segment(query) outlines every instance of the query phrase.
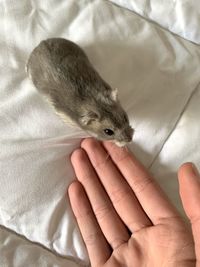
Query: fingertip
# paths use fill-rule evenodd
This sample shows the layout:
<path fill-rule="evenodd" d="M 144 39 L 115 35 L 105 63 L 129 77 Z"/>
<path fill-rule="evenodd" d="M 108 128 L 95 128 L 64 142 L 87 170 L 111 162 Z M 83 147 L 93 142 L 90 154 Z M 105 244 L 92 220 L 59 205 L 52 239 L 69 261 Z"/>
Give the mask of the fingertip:
<path fill-rule="evenodd" d="M 128 150 L 129 149 L 125 146 L 121 147 L 117 145 L 112 141 L 104 141 L 102 142 L 104 149 L 105 147 L 105 150 L 109 152 L 109 153 L 114 155 L 115 156 L 121 155 L 122 153 L 125 154 L 123 153 L 127 154 Z"/>
<path fill-rule="evenodd" d="M 73 181 L 69 186 L 67 192 L 68 190 L 68 195 L 71 203 L 75 201 L 76 201 L 77 197 L 81 195 L 83 190 L 82 186 L 80 182 L 76 180 L 77 181 Z"/>
<path fill-rule="evenodd" d="M 125 147 L 120 147 L 116 145 L 113 141 L 107 140 L 109 141 L 103 141 L 102 143 L 105 148 L 108 149 L 112 150 L 113 149 L 120 150 L 124 148 Z"/>
<path fill-rule="evenodd" d="M 185 162 L 187 163 L 182 164 L 178 171 L 179 188 L 179 192 L 182 199 L 183 205 L 186 201 L 186 203 L 190 203 L 189 199 L 191 199 L 200 194 L 200 176 L 198 171 L 194 163 L 190 162 Z"/>
<path fill-rule="evenodd" d="M 72 196 L 73 195 L 78 195 L 79 194 L 81 189 L 81 185 L 79 181 L 76 180 L 74 181 L 69 185 L 68 190 L 68 194 Z"/>
<path fill-rule="evenodd" d="M 72 165 L 75 165 L 79 162 L 84 160 L 86 155 L 84 150 L 81 148 L 77 148 L 79 149 L 74 150 L 71 155 L 71 159 L 70 157 Z"/>
<path fill-rule="evenodd" d="M 68 188 L 68 194 L 71 206 L 74 214 L 76 218 L 80 217 L 85 208 L 84 205 L 86 206 L 87 202 L 86 195 L 84 189 L 82 185 L 79 181 L 73 181 Z"/>
<path fill-rule="evenodd" d="M 88 149 L 92 149 L 96 147 L 96 146 L 100 144 L 100 142 L 98 140 L 91 137 L 87 138 L 85 138 L 81 143 L 81 148 L 87 151 Z"/>
<path fill-rule="evenodd" d="M 88 140 L 92 139 L 91 138 L 91 137 L 87 138 L 84 138 L 81 142 L 81 147 L 83 148 L 86 143 L 87 145 Z"/>
<path fill-rule="evenodd" d="M 99 141 L 93 138 L 89 138 L 85 140 L 84 141 L 81 145 L 82 148 L 85 152 L 94 168 L 99 165 L 101 165 L 101 163 L 105 163 L 107 159 L 107 155 L 106 151 L 102 145 L 101 141 Z"/>
<path fill-rule="evenodd" d="M 186 171 L 188 174 L 188 169 L 190 171 L 193 165 L 193 163 L 191 162 L 186 162 L 184 163 L 180 166 L 178 170 L 178 175 L 180 179 L 181 177 L 185 176 Z"/>
<path fill-rule="evenodd" d="M 179 169 L 178 173 L 179 183 L 179 191 L 183 206 L 188 218 L 191 222 L 195 218 L 199 218 L 200 216 L 199 202 L 200 200 L 200 176 L 198 171 L 195 165 L 191 162 L 187 162 L 182 165 Z"/>
<path fill-rule="evenodd" d="M 125 158 L 131 162 L 136 166 L 141 169 L 142 167 L 144 170 L 143 165 L 129 149 L 128 146 L 120 147 L 118 146 L 114 143 L 109 141 L 105 141 L 104 143 L 103 141 L 103 146 L 107 152 L 111 157 L 113 161 L 117 164 L 123 160 Z"/>
<path fill-rule="evenodd" d="M 178 176 L 179 180 L 184 179 L 190 179 L 192 177 L 200 177 L 199 173 L 197 169 L 197 168 L 194 163 L 190 162 L 185 162 L 187 163 L 182 164 L 179 169 L 178 172 Z"/>

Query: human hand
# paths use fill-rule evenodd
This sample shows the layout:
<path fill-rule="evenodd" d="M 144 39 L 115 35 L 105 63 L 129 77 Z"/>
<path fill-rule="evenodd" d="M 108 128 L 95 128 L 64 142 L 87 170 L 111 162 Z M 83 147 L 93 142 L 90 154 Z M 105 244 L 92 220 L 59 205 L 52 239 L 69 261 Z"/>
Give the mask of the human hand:
<path fill-rule="evenodd" d="M 112 143 L 108 142 L 101 143 L 91 138 L 83 140 L 80 149 L 75 150 L 72 155 L 71 159 L 78 181 L 73 182 L 69 188 L 69 195 L 73 211 L 76 217 L 81 232 L 87 248 L 92 267 L 134 267 L 140 267 L 144 266 L 155 267 L 159 266 L 176 267 L 195 266 L 195 258 L 194 245 L 192 235 L 185 224 L 183 220 L 157 184 L 148 172 L 136 158 L 125 148 L 120 148 Z M 180 169 L 179 174 L 180 191 L 186 213 L 193 223 L 193 232 L 195 236 L 196 249 L 199 249 L 200 243 L 200 211 L 199 204 L 195 201 L 200 198 L 200 181 L 197 180 L 192 172 L 192 165 L 188 163 Z M 199 251 L 196 256 L 199 260 Z"/>

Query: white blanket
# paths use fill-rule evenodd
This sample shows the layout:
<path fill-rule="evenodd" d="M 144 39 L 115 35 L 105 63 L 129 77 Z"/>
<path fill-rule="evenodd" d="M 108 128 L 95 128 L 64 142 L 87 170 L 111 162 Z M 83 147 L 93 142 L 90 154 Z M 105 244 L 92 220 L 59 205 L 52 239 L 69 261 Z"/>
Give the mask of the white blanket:
<path fill-rule="evenodd" d="M 200 1 L 196 0 L 173 0 L 169 1 L 159 0 L 109 0 L 112 2 L 133 11 L 150 20 L 158 24 L 176 34 L 182 36 L 182 37 L 198 44 L 200 44 Z"/>
<path fill-rule="evenodd" d="M 54 113 L 51 107 L 43 100 L 27 77 L 24 68 L 27 58 L 34 47 L 43 39 L 56 36 L 71 39 L 83 47 L 91 61 L 106 81 L 119 90 L 119 98 L 129 115 L 131 123 L 136 131 L 131 149 L 154 174 L 175 205 L 181 210 L 175 173 L 179 165 L 186 160 L 192 160 L 200 166 L 200 126 L 199 122 L 200 110 L 200 50 L 199 46 L 172 34 L 131 11 L 114 5 L 110 1 L 94 0 L 79 0 L 19 1 L 5 0 L 0 3 L 0 133 L 0 226 L 0 266 L 20 267 L 25 266 L 67 266 L 72 267 L 88 264 L 88 257 L 80 234 L 71 210 L 66 192 L 67 187 L 75 177 L 70 162 L 70 153 L 79 146 L 81 138 L 87 136 L 83 131 L 71 128 L 63 123 Z M 190 11 L 184 13 L 185 21 L 189 20 Z M 175 13 L 173 20 L 178 23 Z"/>

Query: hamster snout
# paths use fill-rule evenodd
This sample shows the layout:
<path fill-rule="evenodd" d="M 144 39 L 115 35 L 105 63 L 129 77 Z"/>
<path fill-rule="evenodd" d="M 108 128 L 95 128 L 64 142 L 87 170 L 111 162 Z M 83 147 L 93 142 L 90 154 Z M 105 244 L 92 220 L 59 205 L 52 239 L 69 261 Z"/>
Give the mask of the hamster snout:
<path fill-rule="evenodd" d="M 129 127 L 125 129 L 123 138 L 121 138 L 123 139 L 118 141 L 123 141 L 128 143 L 132 141 L 134 131 L 132 127 L 129 126 Z"/>
<path fill-rule="evenodd" d="M 121 147 L 126 145 L 127 144 L 131 142 L 134 134 L 134 130 L 133 128 L 129 126 L 130 127 L 128 127 L 122 131 L 122 133 L 120 137 L 113 141 L 117 144 L 117 145 Z"/>

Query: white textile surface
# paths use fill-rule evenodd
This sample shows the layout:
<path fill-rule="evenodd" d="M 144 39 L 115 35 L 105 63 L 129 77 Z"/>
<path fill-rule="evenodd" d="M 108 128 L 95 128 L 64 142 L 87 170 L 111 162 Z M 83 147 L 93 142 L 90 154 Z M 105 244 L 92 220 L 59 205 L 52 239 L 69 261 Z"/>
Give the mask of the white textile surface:
<path fill-rule="evenodd" d="M 76 267 L 80 265 L 72 261 L 66 259 L 46 249 L 39 244 L 31 242 L 16 234 L 15 234 L 4 228 L 0 227 L 0 266 L 3 267 L 42 267 L 48 267 L 52 266 L 57 267 Z"/>
<path fill-rule="evenodd" d="M 181 36 L 184 38 L 196 43 L 200 45 L 200 0 L 168 0 L 170 1 L 162 0 L 109 0 L 109 1 L 133 11 L 148 19 L 157 23 L 163 27 L 166 28 L 172 32 Z"/>
<path fill-rule="evenodd" d="M 109 1 L 95 0 L 43 0 L 21 1 L 5 0 L 0 2 L 0 159 L 0 226 L 0 260 L 0 266 L 8 267 L 29 266 L 66 266 L 71 267 L 88 264 L 88 258 L 84 244 L 72 213 L 66 191 L 67 187 L 75 177 L 70 162 L 70 153 L 79 146 L 81 139 L 87 135 L 83 131 L 71 128 L 63 123 L 50 106 L 43 100 L 27 77 L 24 68 L 30 52 L 41 40 L 51 37 L 63 37 L 76 42 L 84 49 L 91 61 L 104 79 L 119 90 L 119 97 L 130 118 L 131 123 L 135 130 L 134 142 L 130 147 L 141 161 L 154 173 L 157 179 L 176 206 L 181 210 L 175 173 L 179 165 L 186 160 L 193 160 L 200 168 L 200 126 L 199 122 L 200 112 L 200 48 L 195 44 L 176 36 L 130 11 L 114 5 Z"/>

